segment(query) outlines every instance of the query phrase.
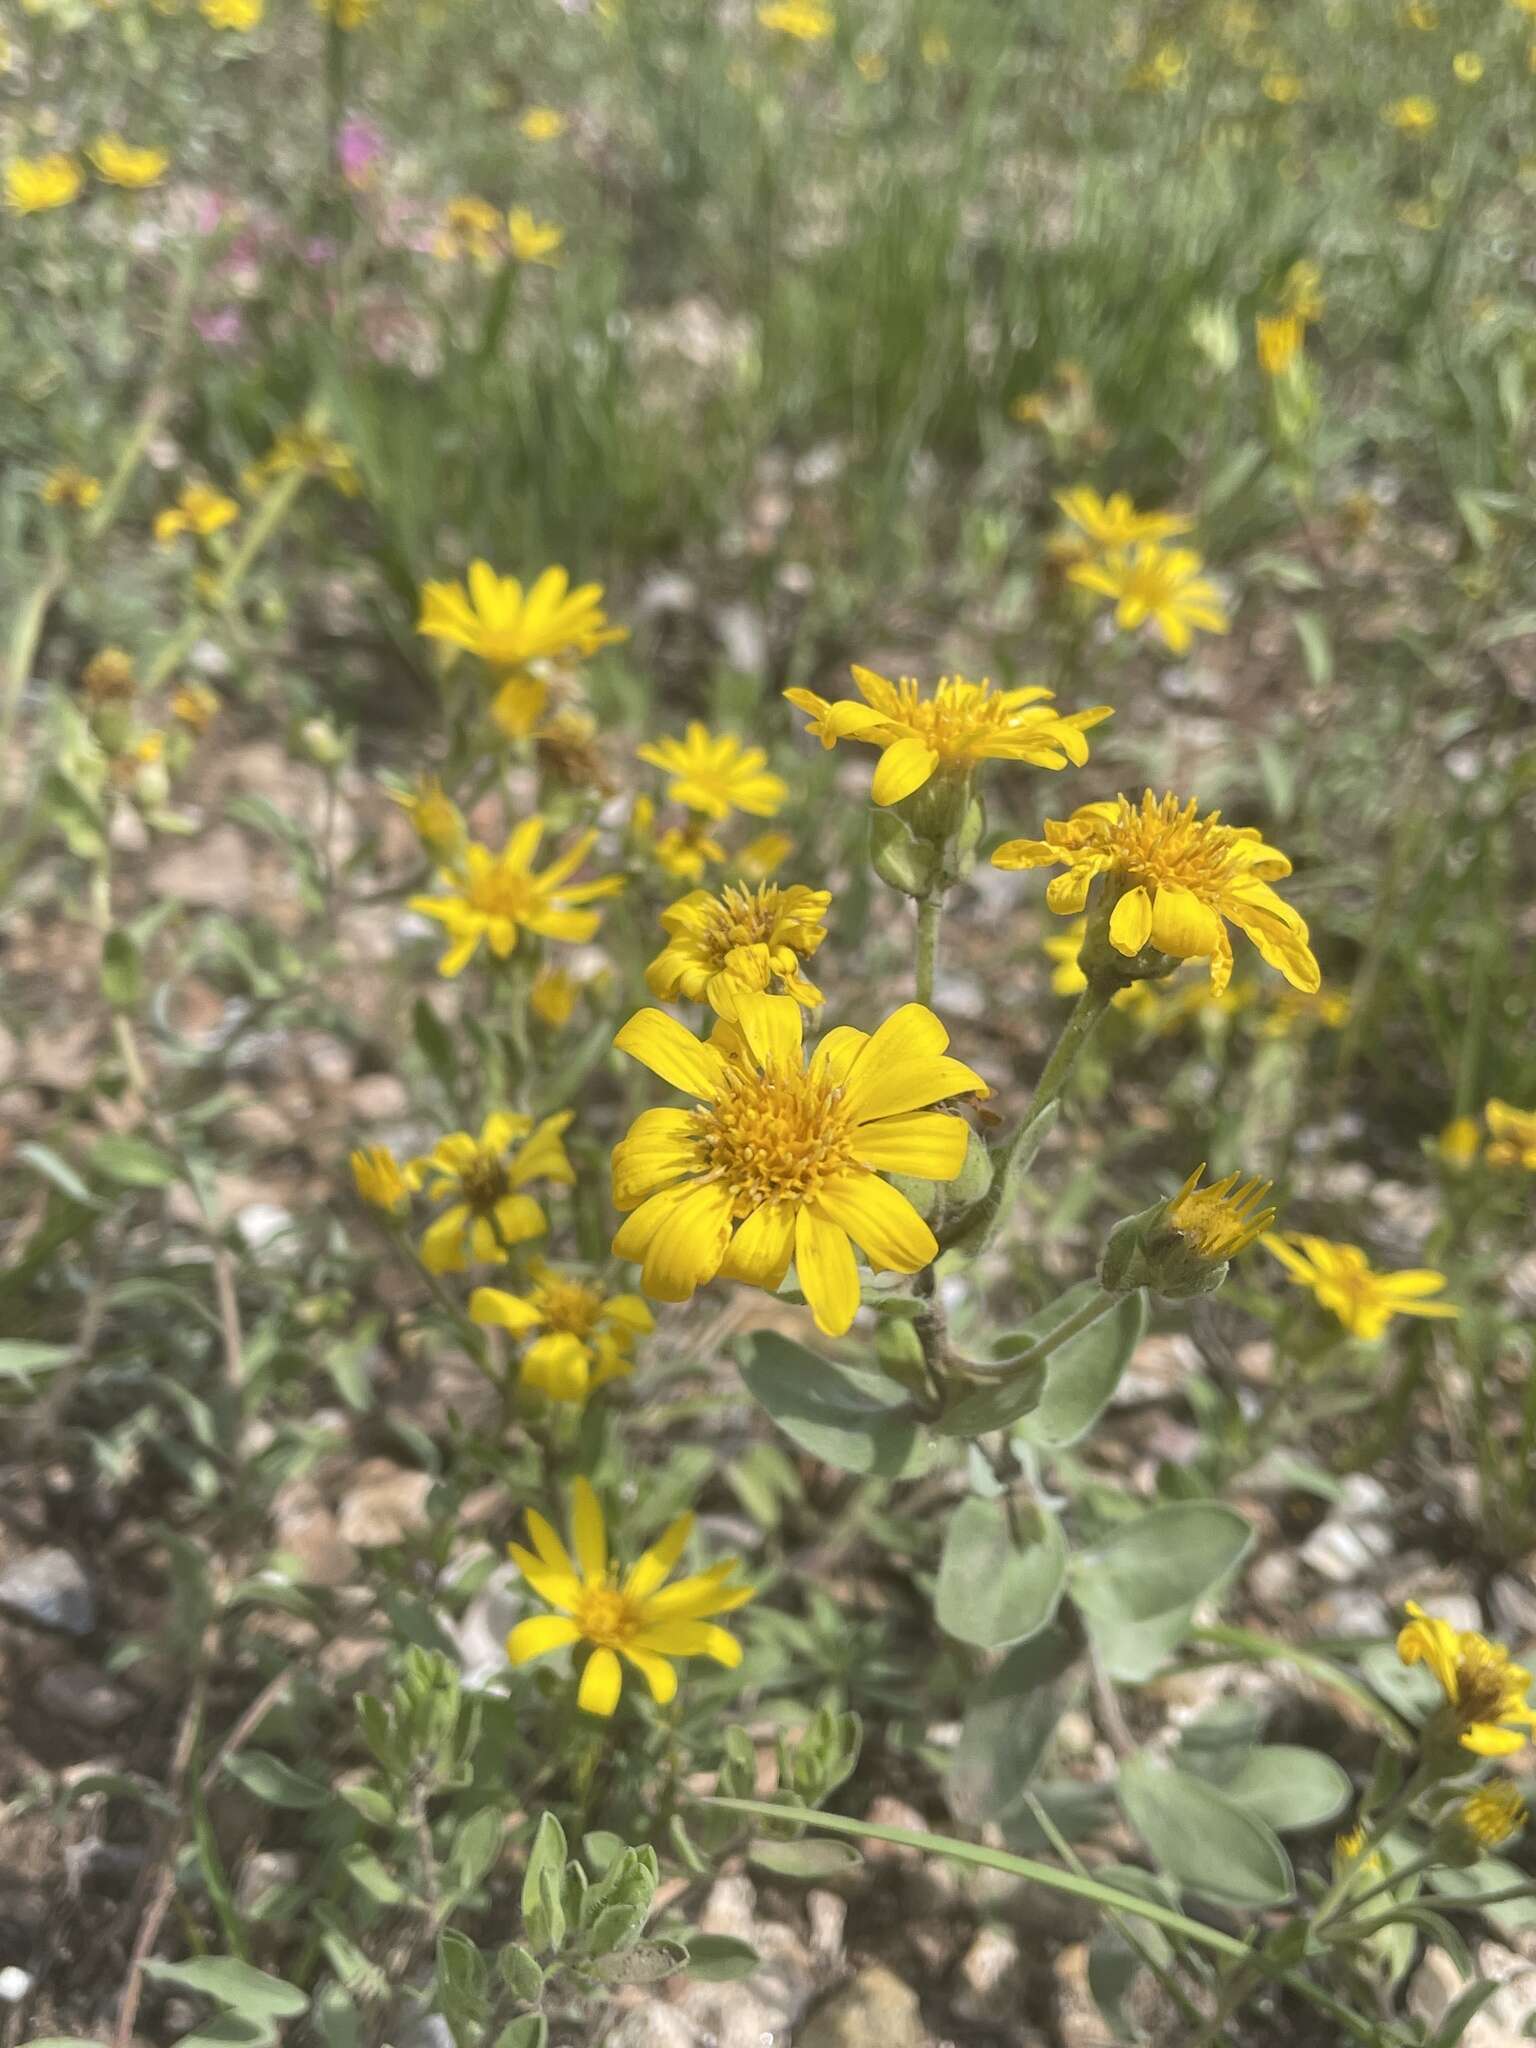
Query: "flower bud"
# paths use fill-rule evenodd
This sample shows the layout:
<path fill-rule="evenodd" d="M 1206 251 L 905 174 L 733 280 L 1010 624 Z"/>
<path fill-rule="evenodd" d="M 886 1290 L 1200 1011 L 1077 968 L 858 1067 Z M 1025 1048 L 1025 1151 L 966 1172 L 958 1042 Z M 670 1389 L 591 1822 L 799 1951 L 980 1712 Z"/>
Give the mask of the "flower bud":
<path fill-rule="evenodd" d="M 1205 1169 L 1203 1163 L 1189 1178 L 1176 1196 L 1122 1221 L 1112 1230 L 1101 1258 L 1099 1278 L 1106 1291 L 1122 1294 L 1143 1286 L 1169 1299 L 1188 1299 L 1214 1294 L 1226 1280 L 1230 1259 L 1256 1239 L 1274 1221 L 1276 1210 L 1262 1206 L 1271 1184 L 1254 1180 L 1241 1185 L 1237 1172 L 1204 1190 L 1197 1186 Z"/>
<path fill-rule="evenodd" d="M 345 758 L 347 750 L 346 740 L 325 718 L 315 717 L 304 722 L 298 735 L 301 751 L 315 764 L 324 768 L 332 768 L 339 765 Z"/>

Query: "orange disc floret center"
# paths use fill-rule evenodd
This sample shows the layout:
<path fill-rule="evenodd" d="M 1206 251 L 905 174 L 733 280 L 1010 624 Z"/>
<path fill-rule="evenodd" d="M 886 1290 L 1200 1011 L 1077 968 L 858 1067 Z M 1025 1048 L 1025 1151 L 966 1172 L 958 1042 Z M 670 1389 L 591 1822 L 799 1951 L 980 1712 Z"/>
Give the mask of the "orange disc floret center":
<path fill-rule="evenodd" d="M 1243 839 L 1237 828 L 1220 824 L 1218 812 L 1200 819 L 1193 798 L 1181 807 L 1171 794 L 1157 803 L 1148 794 L 1139 808 L 1120 797 L 1118 815 L 1108 827 L 1114 869 L 1138 887 L 1182 889 L 1214 905 L 1240 865 L 1236 852 Z"/>
<path fill-rule="evenodd" d="M 549 1329 L 582 1338 L 589 1336 L 603 1311 L 603 1298 L 596 1290 L 579 1282 L 556 1279 L 545 1281 L 534 1289 L 534 1298 Z"/>
<path fill-rule="evenodd" d="M 643 1624 L 643 1617 L 634 1604 L 618 1589 L 604 1580 L 583 1585 L 572 1616 L 584 1639 L 599 1646 L 616 1649 L 624 1645 Z"/>
<path fill-rule="evenodd" d="M 835 1087 L 804 1072 L 774 1069 L 761 1074 L 731 1070 L 716 1102 L 697 1114 L 697 1137 L 709 1177 L 721 1179 L 734 1196 L 734 1213 L 739 1220 L 767 1201 L 810 1202 L 826 1179 L 851 1167 L 852 1124 Z"/>

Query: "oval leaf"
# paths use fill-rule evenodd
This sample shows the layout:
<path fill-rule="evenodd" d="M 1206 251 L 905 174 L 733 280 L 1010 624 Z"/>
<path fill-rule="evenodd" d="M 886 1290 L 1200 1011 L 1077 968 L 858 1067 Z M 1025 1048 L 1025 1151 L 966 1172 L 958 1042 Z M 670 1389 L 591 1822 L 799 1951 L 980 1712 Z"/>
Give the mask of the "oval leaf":
<path fill-rule="evenodd" d="M 850 1871 L 862 1862 L 861 1854 L 851 1843 L 818 1839 L 779 1841 L 763 1839 L 748 1843 L 748 1859 L 758 1867 L 780 1876 L 811 1882 L 819 1882 Z"/>
<path fill-rule="evenodd" d="M 757 1331 L 739 1341 L 736 1354 L 747 1388 L 790 1439 L 821 1462 L 855 1473 L 890 1477 L 909 1476 L 925 1459 L 915 1416 L 906 1395 L 889 1381 L 853 1373 L 775 1332 Z"/>
<path fill-rule="evenodd" d="M 1065 1583 L 1068 1556 L 1064 1538 L 1056 1519 L 1042 1510 L 1028 1511 L 1036 1526 L 1023 1546 L 1015 1539 L 1005 1502 L 971 1497 L 952 1516 L 945 1536 L 934 1606 L 940 1627 L 959 1640 L 987 1649 L 1021 1643 L 1045 1628 L 1055 1616 Z"/>
<path fill-rule="evenodd" d="M 1148 1308 L 1144 1292 L 1138 1290 L 1125 1296 L 1112 1310 L 1049 1356 L 1039 1402 L 1020 1424 L 1019 1433 L 1030 1442 L 1047 1449 L 1063 1448 L 1083 1436 L 1111 1399 L 1145 1329 Z M 1064 1303 L 1047 1313 L 1059 1324 Z"/>
<path fill-rule="evenodd" d="M 295 1986 L 234 1958 L 204 1957 L 182 1962 L 149 1959 L 144 1965 L 145 1973 L 165 1983 L 204 1994 L 249 2020 L 294 2018 L 308 2009 L 308 1995 Z"/>
<path fill-rule="evenodd" d="M 225 1763 L 224 1769 L 259 1800 L 276 1807 L 303 1810 L 318 1808 L 329 1800 L 329 1788 L 315 1783 L 275 1756 L 260 1751 L 246 1751 L 230 1756 Z"/>
<path fill-rule="evenodd" d="M 1223 1795 L 1279 1832 L 1293 1832 L 1318 1827 L 1336 1818 L 1350 1803 L 1354 1790 L 1348 1774 L 1330 1757 L 1300 1746 L 1272 1745 L 1253 1749 L 1233 1773 L 1219 1781 Z"/>
<path fill-rule="evenodd" d="M 1252 1542 L 1252 1529 L 1236 1511 L 1213 1502 L 1193 1502 L 1158 1507 L 1119 1526 L 1107 1539 L 1072 1560 L 1072 1597 L 1085 1614 L 1102 1623 L 1135 1625 L 1149 1622 L 1188 1607 L 1214 1589 L 1240 1561 Z"/>
<path fill-rule="evenodd" d="M 1185 1889 L 1205 1899 L 1251 1910 L 1281 1904 L 1293 1895 L 1294 1881 L 1289 1859 L 1274 1832 L 1261 1820 L 1197 1777 L 1153 1764 L 1145 1756 L 1132 1756 L 1123 1764 L 1117 1791 L 1122 1810 L 1162 1869 Z"/>

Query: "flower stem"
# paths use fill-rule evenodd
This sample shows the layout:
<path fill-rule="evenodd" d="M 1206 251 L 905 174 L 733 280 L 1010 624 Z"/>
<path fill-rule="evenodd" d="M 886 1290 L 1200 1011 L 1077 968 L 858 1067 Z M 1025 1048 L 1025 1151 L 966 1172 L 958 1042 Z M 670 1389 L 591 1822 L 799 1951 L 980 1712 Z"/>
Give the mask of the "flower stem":
<path fill-rule="evenodd" d="M 937 889 L 918 899 L 915 968 L 915 993 L 917 1002 L 931 1007 L 937 968 L 943 908 L 943 892 Z"/>
<path fill-rule="evenodd" d="M 1082 992 L 1049 1057 L 1022 1122 L 1025 1128 L 1059 1095 L 1079 1055 L 1107 1009 L 1115 992 L 1112 987 L 1091 982 Z"/>

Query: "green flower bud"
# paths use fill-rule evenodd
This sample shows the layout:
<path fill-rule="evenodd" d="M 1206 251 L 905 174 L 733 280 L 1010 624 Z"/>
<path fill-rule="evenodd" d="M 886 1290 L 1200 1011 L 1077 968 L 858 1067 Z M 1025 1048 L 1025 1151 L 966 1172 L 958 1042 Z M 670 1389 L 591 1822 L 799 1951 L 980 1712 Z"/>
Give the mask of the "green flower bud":
<path fill-rule="evenodd" d="M 1204 1190 L 1197 1186 L 1205 1169 L 1203 1165 L 1190 1176 L 1177 1195 L 1119 1223 L 1110 1234 L 1100 1262 L 1099 1278 L 1106 1291 L 1120 1294 L 1143 1286 L 1169 1299 L 1189 1299 L 1214 1294 L 1226 1280 L 1230 1260 L 1273 1223 L 1276 1211 L 1262 1206 L 1271 1184 L 1254 1180 L 1242 1184 L 1237 1172 Z"/>

